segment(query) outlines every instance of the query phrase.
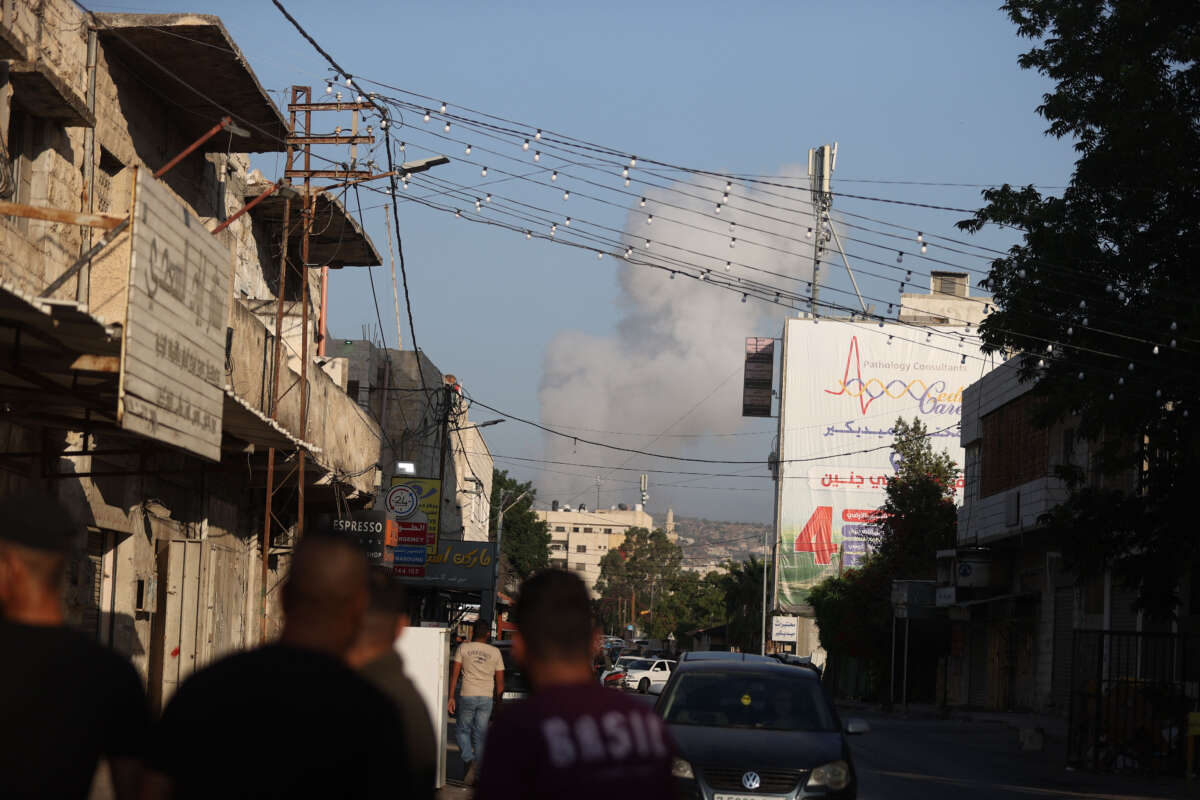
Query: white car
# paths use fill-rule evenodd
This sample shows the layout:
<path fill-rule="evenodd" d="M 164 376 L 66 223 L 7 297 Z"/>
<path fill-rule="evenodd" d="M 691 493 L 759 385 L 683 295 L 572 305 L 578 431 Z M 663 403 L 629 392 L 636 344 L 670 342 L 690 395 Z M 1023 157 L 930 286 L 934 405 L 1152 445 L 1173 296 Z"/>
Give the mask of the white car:
<path fill-rule="evenodd" d="M 631 658 L 627 659 L 622 657 L 626 671 L 624 683 L 626 688 L 635 689 L 644 694 L 650 691 L 651 686 L 662 686 L 667 682 L 677 662 L 663 659 Z"/>

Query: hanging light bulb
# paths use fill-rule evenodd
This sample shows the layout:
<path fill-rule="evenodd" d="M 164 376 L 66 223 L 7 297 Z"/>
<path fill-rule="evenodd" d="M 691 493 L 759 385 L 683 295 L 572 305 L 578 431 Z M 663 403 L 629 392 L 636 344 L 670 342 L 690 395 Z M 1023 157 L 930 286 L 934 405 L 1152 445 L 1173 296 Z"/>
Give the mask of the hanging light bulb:
<path fill-rule="evenodd" d="M 747 294 L 743 292 L 742 296 L 741 301 L 743 304 L 747 302 Z"/>
<path fill-rule="evenodd" d="M 1177 323 L 1173 320 L 1170 325 L 1170 330 L 1172 331 L 1176 331 L 1177 329 Z"/>
<path fill-rule="evenodd" d="M 624 180 L 624 184 L 626 187 L 630 186 L 631 182 L 629 178 L 625 178 Z"/>
<path fill-rule="evenodd" d="M 525 234 L 525 238 L 528 240 L 531 239 L 532 233 L 531 235 L 531 231 L 527 230 L 526 230 Z"/>
<path fill-rule="evenodd" d="M 570 217 L 566 217 L 565 220 L 565 224 L 568 228 L 571 224 L 571 220 L 572 221 Z"/>
<path fill-rule="evenodd" d="M 631 247 L 627 247 L 625 251 L 625 257 L 628 259 L 631 255 L 633 251 Z"/>
<path fill-rule="evenodd" d="M 1082 326 L 1087 327 L 1089 322 L 1089 321 L 1088 317 L 1084 317 L 1081 322 Z"/>
<path fill-rule="evenodd" d="M 646 199 L 647 198 L 643 197 L 640 200 L 640 205 L 641 207 L 645 207 L 646 203 Z"/>
<path fill-rule="evenodd" d="M 534 154 L 533 159 L 536 163 L 540 161 L 540 151 L 535 151 Z"/>
<path fill-rule="evenodd" d="M 632 156 L 630 159 L 629 166 L 631 168 L 636 167 L 636 164 L 637 160 L 636 156 Z"/>
<path fill-rule="evenodd" d="M 1073 327 L 1069 326 L 1066 331 L 1066 335 L 1068 336 L 1072 336 L 1073 334 Z"/>
<path fill-rule="evenodd" d="M 736 237 L 731 237 L 729 244 L 729 246 L 731 249 L 735 247 L 737 241 Z"/>
<path fill-rule="evenodd" d="M 644 248 L 649 249 L 651 246 L 651 241 L 647 238 L 644 242 Z"/>
<path fill-rule="evenodd" d="M 1121 387 L 1125 384 L 1125 380 L 1123 376 L 1118 379 L 1118 383 Z"/>
<path fill-rule="evenodd" d="M 923 242 L 923 235 L 921 231 L 918 231 L 916 239 L 919 243 Z"/>
<path fill-rule="evenodd" d="M 966 360 L 966 356 L 967 355 L 963 354 L 960 359 L 960 364 L 965 364 Z"/>
<path fill-rule="evenodd" d="M 715 206 L 715 213 L 719 214 L 721 212 L 722 204 L 718 202 Z"/>
<path fill-rule="evenodd" d="M 1162 393 L 1161 389 L 1157 389 L 1156 392 L 1156 398 L 1161 398 L 1162 394 Z"/>
<path fill-rule="evenodd" d="M 485 165 L 481 170 L 481 176 L 486 178 L 488 169 Z"/>
<path fill-rule="evenodd" d="M 1079 309 L 1083 310 L 1084 309 L 1086 308 L 1086 302 L 1085 300 L 1081 300 L 1079 304 Z"/>
<path fill-rule="evenodd" d="M 1018 277 L 1022 279 L 1026 278 L 1026 271 L 1023 269 L 1019 269 L 1018 272 Z"/>
<path fill-rule="evenodd" d="M 735 223 L 731 221 L 729 225 L 729 231 L 732 233 L 735 229 Z"/>
<path fill-rule="evenodd" d="M 541 140 L 542 136 L 542 130 L 538 129 L 535 134 L 535 139 L 537 140 Z"/>
<path fill-rule="evenodd" d="M 330 95 L 333 91 L 333 87 L 331 82 L 326 81 L 325 92 L 326 95 Z"/>
<path fill-rule="evenodd" d="M 552 235 L 556 232 L 557 228 L 557 223 L 552 223 L 551 228 L 551 235 Z"/>
<path fill-rule="evenodd" d="M 486 202 L 490 203 L 492 198 L 492 197 L 489 192 L 485 197 L 485 202 Z"/>
<path fill-rule="evenodd" d="M 652 224 L 653 220 L 653 216 L 654 215 L 650 214 L 646 216 L 646 224 Z"/>
<path fill-rule="evenodd" d="M 622 177 L 626 179 L 629 175 L 629 170 L 627 167 L 622 169 Z"/>
<path fill-rule="evenodd" d="M 732 266 L 732 262 L 730 261 L 726 261 L 725 266 L 725 270 L 730 273 Z"/>
<path fill-rule="evenodd" d="M 727 181 L 725 187 L 725 191 L 727 194 L 730 190 L 731 192 L 732 185 L 731 181 Z"/>
<path fill-rule="evenodd" d="M 440 108 L 441 113 L 446 113 L 447 108 L 447 104 L 444 102 L 442 102 Z"/>
<path fill-rule="evenodd" d="M 903 262 L 903 253 L 902 251 L 898 251 L 897 258 L 896 260 L 898 264 Z"/>
<path fill-rule="evenodd" d="M 1135 368 L 1134 362 L 1130 362 L 1128 365 L 1128 371 L 1132 372 Z"/>
<path fill-rule="evenodd" d="M 552 172 L 551 179 L 552 181 L 556 181 L 558 176 L 558 174 L 556 170 Z"/>
<path fill-rule="evenodd" d="M 481 202 L 479 198 L 475 198 L 475 208 L 478 212 L 481 208 Z"/>
<path fill-rule="evenodd" d="M 906 270 L 905 281 L 907 282 L 911 281 L 912 277 L 912 271 L 910 270 Z"/>
<path fill-rule="evenodd" d="M 430 119 L 430 112 L 427 110 L 425 110 L 423 116 L 423 121 L 427 123 Z"/>
<path fill-rule="evenodd" d="M 360 104 L 364 102 L 364 97 L 360 94 L 359 93 L 356 97 L 356 102 Z"/>
<path fill-rule="evenodd" d="M 699 280 L 703 281 L 706 279 L 707 271 L 706 271 L 699 273 L 698 278 Z"/>
<path fill-rule="evenodd" d="M 1158 355 L 1160 351 L 1158 345 L 1155 345 L 1152 351 L 1154 355 Z"/>
<path fill-rule="evenodd" d="M 450 132 L 451 128 L 451 124 L 448 120 L 444 125 L 444 132 Z"/>
<path fill-rule="evenodd" d="M 1170 347 L 1175 349 L 1176 345 L 1176 341 L 1174 338 L 1170 340 Z"/>
<path fill-rule="evenodd" d="M 347 87 L 353 88 L 354 85 L 351 77 L 347 77 L 345 82 Z"/>
<path fill-rule="evenodd" d="M 812 227 L 808 227 L 807 230 L 806 234 L 806 238 L 807 238 L 811 239 L 813 235 L 813 231 Z"/>
<path fill-rule="evenodd" d="M 601 260 L 603 256 L 602 252 L 598 251 L 597 250 L 596 256 L 597 260 Z"/>
<path fill-rule="evenodd" d="M 723 194 L 722 198 L 722 202 L 727 202 L 729 197 L 728 193 L 727 192 Z"/>
<path fill-rule="evenodd" d="M 670 279 L 672 280 L 676 279 L 675 278 L 676 273 L 673 271 L 671 271 L 670 275 Z"/>
<path fill-rule="evenodd" d="M 924 243 L 921 244 L 920 252 L 924 255 L 927 251 L 927 245 Z"/>
<path fill-rule="evenodd" d="M 1108 398 L 1111 401 L 1115 399 L 1115 394 L 1113 393 L 1109 393 Z"/>
<path fill-rule="evenodd" d="M 522 148 L 523 150 L 528 151 L 530 146 L 530 142 L 529 139 L 525 139 L 523 143 Z"/>
<path fill-rule="evenodd" d="M 894 336 L 889 334 L 888 336 L 887 343 L 890 346 L 892 343 L 893 337 Z"/>
<path fill-rule="evenodd" d="M 380 129 L 385 130 L 389 125 L 389 120 L 385 119 L 380 120 Z"/>
<path fill-rule="evenodd" d="M 402 188 L 406 190 L 407 190 L 409 186 L 409 182 L 407 178 L 408 177 L 406 177 L 402 179 Z"/>
<path fill-rule="evenodd" d="M 564 190 L 563 196 L 563 200 L 565 201 L 569 199 L 570 195 L 569 190 Z"/>
<path fill-rule="evenodd" d="M 1039 368 L 1043 368 L 1045 366 L 1045 362 L 1044 359 L 1039 359 L 1037 365 Z"/>
<path fill-rule="evenodd" d="M 472 151 L 472 146 L 468 143 L 465 148 L 465 153 L 466 155 L 470 155 Z"/>
<path fill-rule="evenodd" d="M 461 213 L 459 209 L 455 209 L 455 214 L 456 218 L 460 218 L 461 217 Z"/>

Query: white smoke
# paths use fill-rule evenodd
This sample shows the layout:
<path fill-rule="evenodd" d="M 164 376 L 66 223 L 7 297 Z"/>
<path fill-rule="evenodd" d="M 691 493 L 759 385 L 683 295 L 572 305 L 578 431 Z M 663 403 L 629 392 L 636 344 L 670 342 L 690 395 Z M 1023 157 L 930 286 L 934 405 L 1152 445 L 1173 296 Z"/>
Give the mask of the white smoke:
<path fill-rule="evenodd" d="M 544 423 L 620 432 L 646 432 L 643 437 L 579 432 L 580 437 L 676 455 L 766 460 L 771 437 L 684 439 L 677 435 L 735 431 L 741 428 L 742 367 L 747 336 L 777 336 L 789 309 L 757 301 L 691 277 L 623 262 L 618 270 L 620 319 L 614 337 L 604 338 L 578 331 L 563 331 L 548 344 L 539 399 Z M 725 181 L 698 179 L 672 187 L 680 191 L 647 189 L 645 207 L 636 202 L 627 214 L 624 239 L 636 258 L 676 260 L 712 270 L 717 279 L 752 281 L 807 296 L 811 270 L 811 245 L 804 235 L 813 222 L 807 208 L 808 193 L 767 186 L 760 192 L 736 182 L 719 214 L 714 211 L 725 189 Z M 574 463 L 722 472 L 733 469 L 679 464 L 581 445 L 559 437 L 546 436 L 546 459 Z M 594 478 L 544 472 L 538 482 L 539 497 L 594 506 L 596 500 Z M 681 514 L 713 513 L 720 501 L 697 491 L 652 490 L 652 509 L 660 519 L 670 501 Z M 636 472 L 604 471 L 602 505 L 637 501 Z M 651 475 L 652 484 L 679 482 L 677 476 Z M 557 466 L 550 469 L 583 473 L 578 467 Z M 716 392 L 690 413 L 683 415 L 716 388 Z M 655 435 L 669 430 L 669 435 L 654 441 Z M 696 500 L 707 500 L 707 512 Z"/>

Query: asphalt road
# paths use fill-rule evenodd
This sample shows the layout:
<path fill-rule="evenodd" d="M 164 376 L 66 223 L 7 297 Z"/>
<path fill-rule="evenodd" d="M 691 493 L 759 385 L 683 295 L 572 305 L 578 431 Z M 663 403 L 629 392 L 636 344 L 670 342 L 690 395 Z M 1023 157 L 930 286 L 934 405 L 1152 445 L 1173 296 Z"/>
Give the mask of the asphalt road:
<path fill-rule="evenodd" d="M 1016 730 L 1003 724 L 946 720 L 908 719 L 879 715 L 860 715 L 872 725 L 871 733 L 850 740 L 859 777 L 859 800 L 940 800 L 947 799 L 992 800 L 1022 798 L 1054 800 L 1082 800 L 1089 797 L 1104 800 L 1132 800 L 1189 796 L 1182 781 L 1143 779 L 1066 770 L 1061 745 L 1051 740 L 1042 752 L 1024 752 L 1019 749 Z M 851 712 L 843 716 L 860 716 Z"/>

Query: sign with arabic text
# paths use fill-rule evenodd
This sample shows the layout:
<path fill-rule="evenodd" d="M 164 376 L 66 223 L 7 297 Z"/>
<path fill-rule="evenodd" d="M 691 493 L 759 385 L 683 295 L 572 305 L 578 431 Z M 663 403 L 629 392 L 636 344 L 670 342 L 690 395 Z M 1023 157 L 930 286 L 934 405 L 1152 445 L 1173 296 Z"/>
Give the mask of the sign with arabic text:
<path fill-rule="evenodd" d="M 482 591 L 492 588 L 495 566 L 495 543 L 471 541 L 442 542 L 437 551 L 430 553 L 423 547 L 399 547 L 395 549 L 393 572 L 403 583 L 467 591 Z"/>
<path fill-rule="evenodd" d="M 384 494 L 383 508 L 396 527 L 393 544 L 400 546 L 420 546 L 431 552 L 437 549 L 441 501 L 440 481 L 436 479 L 393 476 L 390 487 Z"/>
<path fill-rule="evenodd" d="M 220 461 L 225 379 L 225 347 L 232 268 L 232 254 L 167 187 L 144 170 L 137 170 L 131 219 L 129 272 L 121 357 L 117 414 L 120 427 L 215 461 Z"/>
<path fill-rule="evenodd" d="M 921 419 L 935 450 L 948 452 L 961 469 L 964 455 L 958 439 L 964 388 L 981 377 L 978 344 L 973 338 L 957 348 L 959 334 L 927 342 L 926 332 L 907 325 L 841 321 L 794 319 L 785 322 L 783 352 L 784 404 L 781 409 L 779 538 L 776 565 L 776 608 L 796 614 L 806 608 L 809 589 L 825 577 L 860 565 L 872 551 L 879 537 L 879 510 L 886 498 L 887 487 L 898 471 L 899 463 L 893 449 L 895 420 Z"/>
<path fill-rule="evenodd" d="M 747 338 L 744 371 L 743 396 L 743 416 L 760 417 L 771 417 L 774 358 L 774 338 Z"/>

